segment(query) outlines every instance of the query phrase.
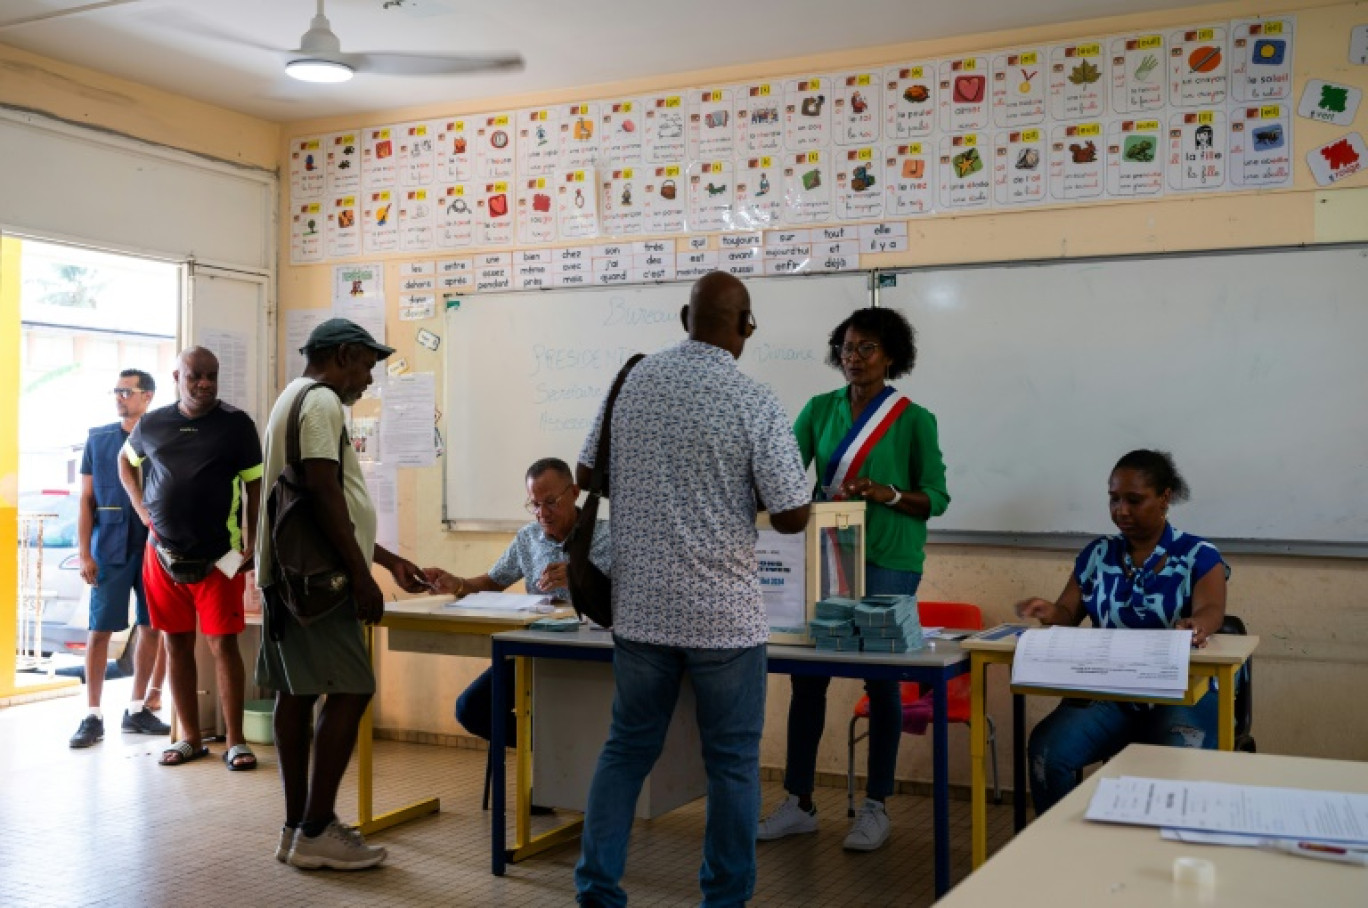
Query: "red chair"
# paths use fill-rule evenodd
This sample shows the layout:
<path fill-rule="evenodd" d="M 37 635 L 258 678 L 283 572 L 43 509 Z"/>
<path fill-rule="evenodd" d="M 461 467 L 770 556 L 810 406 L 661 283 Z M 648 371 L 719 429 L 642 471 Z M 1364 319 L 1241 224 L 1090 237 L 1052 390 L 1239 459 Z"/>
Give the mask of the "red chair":
<path fill-rule="evenodd" d="M 918 605 L 919 618 L 923 626 L 968 630 L 980 630 L 984 627 L 981 607 L 966 603 L 920 601 Z M 848 816 L 855 816 L 855 745 L 867 736 L 868 731 L 856 735 L 856 722 L 869 717 L 869 698 L 865 694 L 855 706 L 849 728 L 848 743 Z M 970 719 L 970 676 L 965 674 L 951 680 L 947 686 L 947 716 L 949 722 L 968 724 Z M 988 740 L 992 762 L 995 803 L 1002 803 L 998 769 L 995 726 L 991 716 L 986 716 L 988 728 Z M 917 703 L 923 696 L 918 684 L 904 681 L 901 685 L 901 701 L 904 708 Z"/>

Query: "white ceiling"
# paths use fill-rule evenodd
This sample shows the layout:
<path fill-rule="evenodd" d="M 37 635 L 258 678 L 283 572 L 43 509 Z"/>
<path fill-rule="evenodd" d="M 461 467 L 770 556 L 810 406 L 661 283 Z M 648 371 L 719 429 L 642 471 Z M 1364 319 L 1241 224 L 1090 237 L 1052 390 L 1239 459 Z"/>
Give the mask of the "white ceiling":
<path fill-rule="evenodd" d="M 522 94 L 822 53 L 1193 6 L 1173 0 L 679 0 L 388 0 L 329 0 L 326 11 L 345 52 L 390 51 L 438 54 L 515 51 L 527 61 L 522 72 L 482 75 L 403 77 L 362 74 L 342 85 L 305 85 L 283 76 L 284 51 L 297 46 L 314 13 L 315 0 L 0 0 L 0 42 L 271 120 L 284 121 Z"/>

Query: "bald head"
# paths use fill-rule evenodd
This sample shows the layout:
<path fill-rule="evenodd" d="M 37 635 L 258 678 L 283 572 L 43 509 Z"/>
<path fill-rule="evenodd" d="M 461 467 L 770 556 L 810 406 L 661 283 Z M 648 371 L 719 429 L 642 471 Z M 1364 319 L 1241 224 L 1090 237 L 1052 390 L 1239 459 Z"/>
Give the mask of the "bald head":
<path fill-rule="evenodd" d="M 217 357 L 205 347 L 193 346 L 182 351 L 178 358 L 177 368 L 173 374 L 179 395 L 178 406 L 182 413 L 191 418 L 202 416 L 214 409 L 218 404 L 217 392 L 219 365 Z"/>
<path fill-rule="evenodd" d="M 690 302 L 680 314 L 691 339 L 721 347 L 736 356 L 740 355 L 749 332 L 746 328 L 750 310 L 749 294 L 745 286 L 738 278 L 724 272 L 714 271 L 697 280 L 692 287 Z"/>

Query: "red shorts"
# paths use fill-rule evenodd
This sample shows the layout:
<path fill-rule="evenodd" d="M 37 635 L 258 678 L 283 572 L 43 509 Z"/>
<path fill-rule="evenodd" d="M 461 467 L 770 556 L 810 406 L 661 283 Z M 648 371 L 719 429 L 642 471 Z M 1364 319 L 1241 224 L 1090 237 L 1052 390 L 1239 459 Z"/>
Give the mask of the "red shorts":
<path fill-rule="evenodd" d="M 180 584 L 173 581 L 162 566 L 150 538 L 143 562 L 143 582 L 152 628 L 173 634 L 195 632 L 197 615 L 200 629 L 205 635 L 218 636 L 242 633 L 245 627 L 244 609 L 245 573 L 241 572 L 231 579 L 215 567 L 204 580 L 194 584 Z"/>

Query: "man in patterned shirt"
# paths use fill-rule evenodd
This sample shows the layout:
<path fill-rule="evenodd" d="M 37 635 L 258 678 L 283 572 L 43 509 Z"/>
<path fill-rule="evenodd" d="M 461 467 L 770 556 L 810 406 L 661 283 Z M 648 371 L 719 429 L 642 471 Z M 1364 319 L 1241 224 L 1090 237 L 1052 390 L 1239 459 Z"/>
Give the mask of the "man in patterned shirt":
<path fill-rule="evenodd" d="M 643 359 L 624 381 L 612 418 L 611 488 L 615 693 L 609 737 L 601 753 L 588 799 L 576 884 L 581 905 L 625 906 L 627 896 L 620 886 L 636 802 L 644 779 L 659 756 L 685 671 L 693 681 L 708 784 L 708 805 L 700 882 L 705 906 L 740 905 L 754 894 L 755 842 L 760 802 L 759 749 L 764 719 L 767 625 L 757 572 L 755 519 L 758 508 L 768 507 L 775 530 L 800 533 L 808 520 L 809 490 L 789 418 L 771 390 L 740 372 L 735 362 L 756 327 L 745 286 L 733 276 L 714 271 L 696 282 L 681 317 L 689 339 Z M 585 485 L 594 464 L 602 418 L 602 408 L 580 455 L 579 480 Z"/>

